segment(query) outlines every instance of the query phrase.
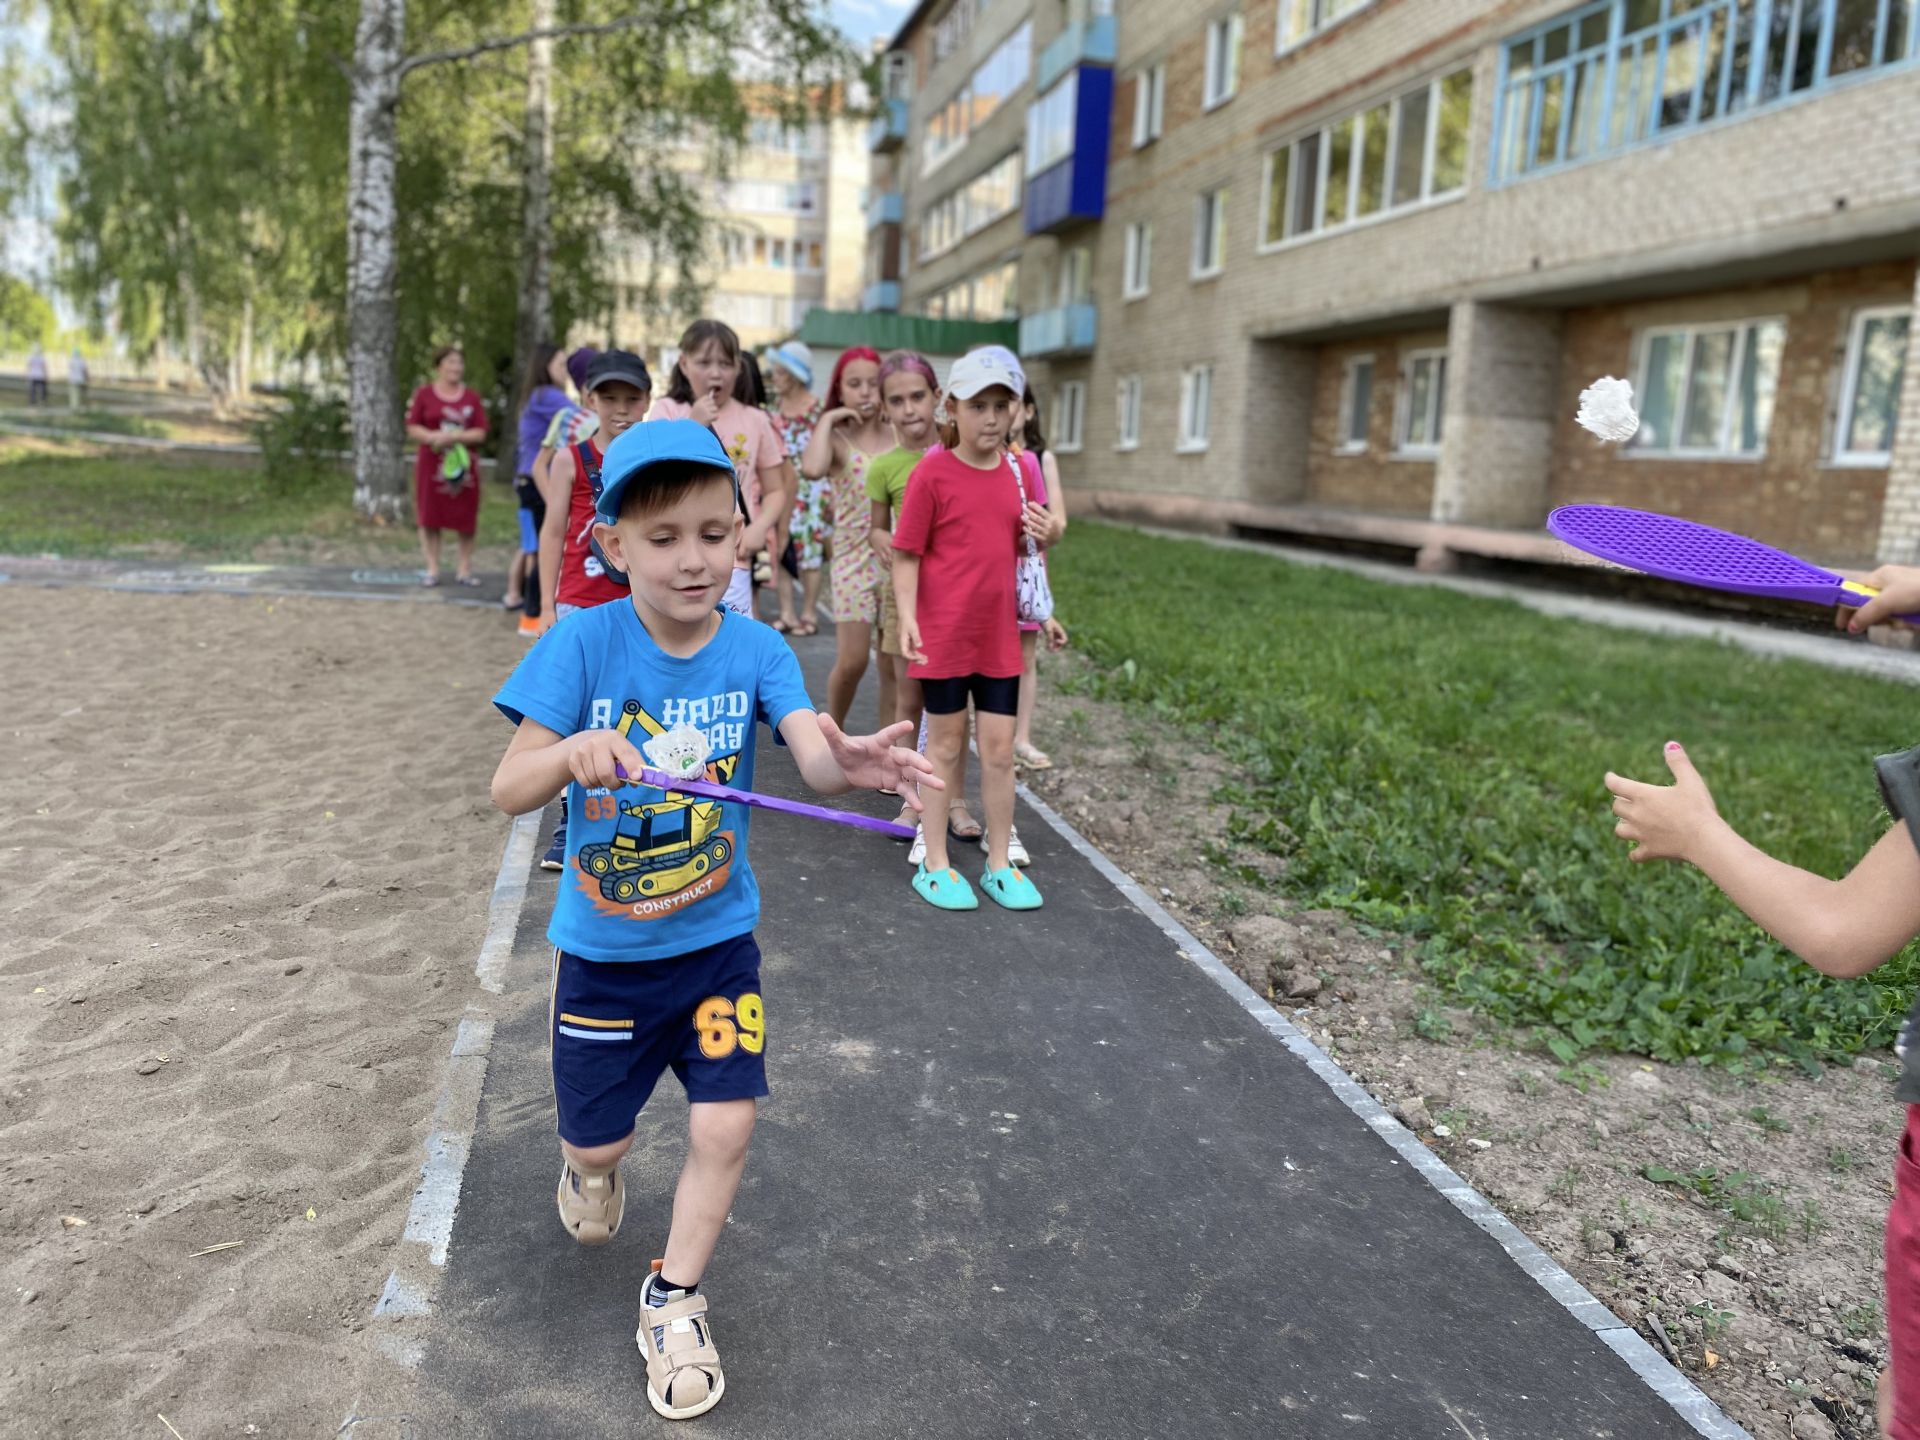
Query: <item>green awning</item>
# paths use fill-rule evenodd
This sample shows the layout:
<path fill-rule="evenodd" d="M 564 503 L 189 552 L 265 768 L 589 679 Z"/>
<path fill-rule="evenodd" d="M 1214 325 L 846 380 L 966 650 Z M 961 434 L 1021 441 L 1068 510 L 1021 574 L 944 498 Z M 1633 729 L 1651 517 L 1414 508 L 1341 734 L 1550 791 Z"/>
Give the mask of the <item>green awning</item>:
<path fill-rule="evenodd" d="M 797 337 L 810 346 L 835 350 L 864 344 L 882 352 L 905 348 L 931 355 L 960 355 L 975 347 L 990 344 L 1017 347 L 1018 321 L 989 322 L 941 319 L 881 311 L 833 311 L 817 307 L 809 312 Z"/>

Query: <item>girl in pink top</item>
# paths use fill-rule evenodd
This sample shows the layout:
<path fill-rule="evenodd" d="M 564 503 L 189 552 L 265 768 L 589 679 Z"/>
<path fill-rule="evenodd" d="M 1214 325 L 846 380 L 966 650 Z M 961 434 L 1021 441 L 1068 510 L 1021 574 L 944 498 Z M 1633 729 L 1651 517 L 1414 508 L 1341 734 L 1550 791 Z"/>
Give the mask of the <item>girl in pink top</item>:
<path fill-rule="evenodd" d="M 734 574 L 724 602 L 728 608 L 754 619 L 752 557 L 767 544 L 767 535 L 788 504 L 782 473 L 786 460 L 784 446 L 765 411 L 752 404 L 743 395 L 742 351 L 736 333 L 722 321 L 703 319 L 694 322 L 682 335 L 668 393 L 653 404 L 647 420 L 690 418 L 713 429 L 734 461 L 748 515 L 736 552 Z"/>

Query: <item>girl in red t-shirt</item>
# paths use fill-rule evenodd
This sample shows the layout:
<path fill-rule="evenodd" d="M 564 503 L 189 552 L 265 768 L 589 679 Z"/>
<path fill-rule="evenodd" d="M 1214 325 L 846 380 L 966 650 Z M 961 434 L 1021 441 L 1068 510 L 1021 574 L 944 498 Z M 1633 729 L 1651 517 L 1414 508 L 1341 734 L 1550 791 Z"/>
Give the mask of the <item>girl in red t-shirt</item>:
<path fill-rule="evenodd" d="M 914 891 L 941 910 L 977 909 L 977 893 L 949 862 L 948 795 L 957 794 L 960 756 L 966 746 L 968 701 L 975 707 L 989 858 L 981 881 L 990 898 L 1009 910 L 1033 910 L 1043 903 L 1037 889 L 1008 859 L 1014 807 L 1013 741 L 1022 667 L 1017 621 L 1016 562 L 1023 534 L 1044 543 L 1053 528 L 1045 507 L 1022 503 L 1015 462 L 1004 449 L 1025 377 L 1009 352 L 993 347 L 964 356 L 953 365 L 947 388 L 952 424 L 941 449 L 929 453 L 913 470 L 894 535 L 893 579 L 899 612 L 901 649 L 909 661 L 909 675 L 921 684 L 928 724 L 927 754 L 950 789 L 924 794 L 926 858 L 914 873 Z"/>

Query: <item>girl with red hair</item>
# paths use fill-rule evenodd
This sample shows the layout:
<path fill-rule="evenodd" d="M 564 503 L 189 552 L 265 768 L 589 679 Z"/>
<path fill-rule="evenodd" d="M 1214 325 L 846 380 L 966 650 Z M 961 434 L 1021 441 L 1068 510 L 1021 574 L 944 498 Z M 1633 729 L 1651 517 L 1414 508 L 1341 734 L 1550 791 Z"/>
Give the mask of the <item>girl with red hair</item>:
<path fill-rule="evenodd" d="M 836 659 L 829 681 L 827 711 L 838 724 L 846 720 L 875 642 L 883 568 L 870 545 L 863 543 L 870 514 L 865 477 L 871 461 L 893 448 L 893 433 L 880 404 L 880 355 L 869 347 L 854 347 L 843 352 L 835 364 L 823 412 L 801 459 L 801 472 L 808 480 L 830 480 L 832 523 L 836 538 L 831 564 L 831 615 L 836 627 Z M 882 665 L 879 706 L 882 724 L 892 723 L 896 705 L 892 668 Z"/>

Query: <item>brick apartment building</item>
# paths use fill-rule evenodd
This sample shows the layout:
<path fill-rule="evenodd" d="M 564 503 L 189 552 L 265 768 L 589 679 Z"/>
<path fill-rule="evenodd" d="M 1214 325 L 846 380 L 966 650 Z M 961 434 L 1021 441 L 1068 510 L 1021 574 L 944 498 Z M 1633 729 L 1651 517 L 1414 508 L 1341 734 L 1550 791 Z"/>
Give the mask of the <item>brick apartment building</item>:
<path fill-rule="evenodd" d="M 1920 337 L 1912 326 L 1920 223 L 1920 0 L 1240 0 L 1173 7 L 1137 0 L 928 0 L 907 20 L 887 56 L 886 93 L 872 129 L 865 308 L 977 321 L 1019 313 L 1021 346 L 1077 503 L 1121 516 L 1500 551 L 1503 533 L 1536 531 L 1553 504 L 1596 499 L 1676 512 L 1840 562 L 1920 558 L 1920 382 Z M 1579 390 L 1604 373 L 1632 379 L 1645 423 L 1629 446 L 1604 447 L 1573 425 Z"/>
<path fill-rule="evenodd" d="M 773 113 L 755 113 L 725 175 L 714 175 L 712 147 L 698 136 L 668 149 L 666 163 L 686 175 L 702 176 L 719 222 L 714 263 L 698 277 L 708 288 L 703 313 L 731 324 L 747 347 L 757 350 L 795 331 L 815 308 L 848 310 L 858 306 L 867 238 L 863 207 L 869 168 L 865 123 L 842 113 L 796 125 Z M 639 243 L 622 254 L 616 276 L 620 297 L 613 331 L 620 340 L 670 368 L 679 334 L 694 316 L 650 313 L 646 290 L 670 286 L 672 263 Z"/>

